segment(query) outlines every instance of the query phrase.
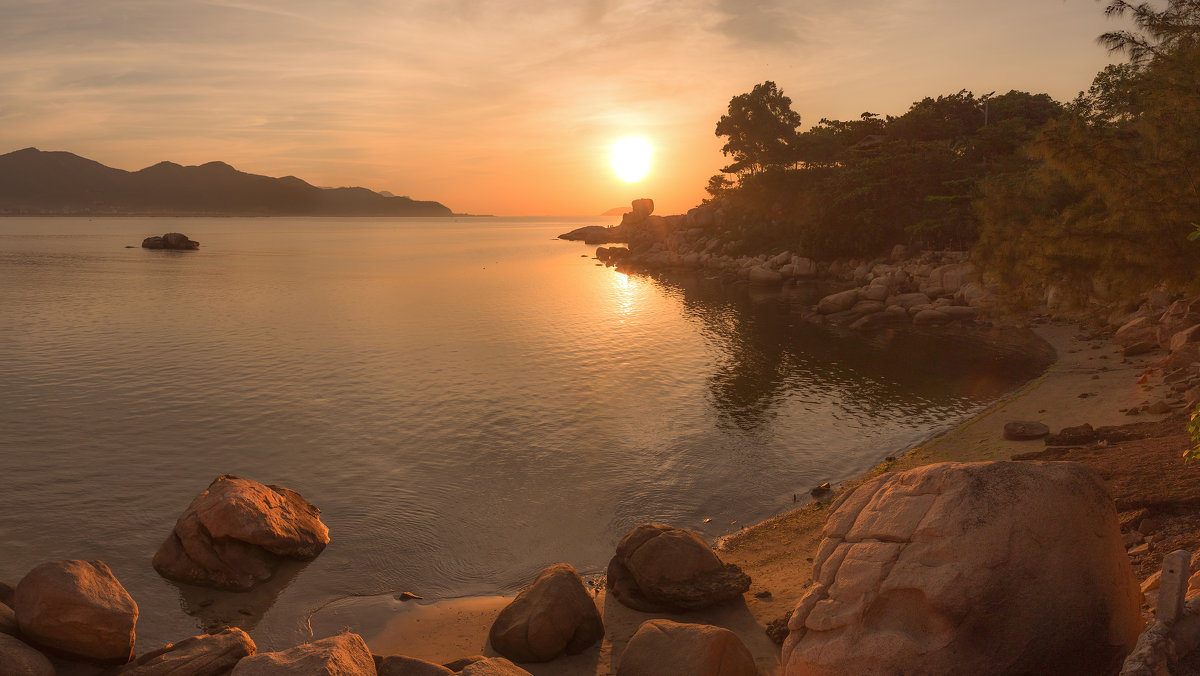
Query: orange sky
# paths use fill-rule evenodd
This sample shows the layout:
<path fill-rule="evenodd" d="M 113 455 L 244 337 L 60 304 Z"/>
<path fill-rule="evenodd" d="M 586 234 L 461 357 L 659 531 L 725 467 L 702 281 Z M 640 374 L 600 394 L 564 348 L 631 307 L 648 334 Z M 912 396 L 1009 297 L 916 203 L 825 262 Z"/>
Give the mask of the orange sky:
<path fill-rule="evenodd" d="M 979 94 L 1019 89 L 1072 99 L 1110 59 L 1094 38 L 1114 26 L 1092 0 L 1016 0 L 988 4 L 958 0 L 664 1 L 431 0 L 415 1 L 121 0 L 5 0 L 0 26 L 0 154 L 33 145 L 43 150 L 67 150 L 130 171 L 166 160 L 192 165 L 221 159 L 248 173 L 294 175 L 321 186 L 355 185 L 442 202 L 457 212 L 505 215 L 594 215 L 642 196 L 655 198 L 658 213 L 678 213 L 700 202 L 707 179 L 725 164 L 714 129 L 730 98 L 769 78 L 783 89 L 808 126 L 823 117 L 847 119 L 865 111 L 898 115 L 918 98 L 970 89 Z M 633 185 L 618 181 L 607 161 L 611 143 L 631 133 L 648 137 L 656 149 L 647 179 Z"/>

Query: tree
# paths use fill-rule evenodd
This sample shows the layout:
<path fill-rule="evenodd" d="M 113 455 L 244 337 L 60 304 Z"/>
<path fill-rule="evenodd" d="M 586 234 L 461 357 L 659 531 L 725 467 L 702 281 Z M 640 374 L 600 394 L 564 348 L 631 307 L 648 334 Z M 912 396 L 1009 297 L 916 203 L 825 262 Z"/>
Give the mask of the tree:
<path fill-rule="evenodd" d="M 728 114 L 721 117 L 716 126 L 716 135 L 729 137 L 722 149 L 723 155 L 732 156 L 734 162 L 721 170 L 726 173 L 741 175 L 758 173 L 770 168 L 791 166 L 796 160 L 795 152 L 801 120 L 800 115 L 791 109 L 791 100 L 781 92 L 773 81 L 767 81 L 755 86 L 751 92 L 733 97 L 728 105 Z"/>

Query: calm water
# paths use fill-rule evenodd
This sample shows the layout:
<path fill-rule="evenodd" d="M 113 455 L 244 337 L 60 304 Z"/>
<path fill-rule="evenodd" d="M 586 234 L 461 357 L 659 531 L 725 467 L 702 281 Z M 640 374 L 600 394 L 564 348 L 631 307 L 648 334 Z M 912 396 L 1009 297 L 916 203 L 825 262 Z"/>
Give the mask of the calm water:
<path fill-rule="evenodd" d="M 589 221 L 482 219 L 9 219 L 0 221 L 0 579 L 15 583 L 34 564 L 56 558 L 102 559 L 109 564 L 140 605 L 139 652 L 194 633 L 217 616 L 244 627 L 268 650 L 303 635 L 305 613 L 336 597 L 410 590 L 429 598 L 516 590 L 546 564 L 566 560 L 584 572 L 601 572 L 620 536 L 639 522 L 664 521 L 715 536 L 791 507 L 793 493 L 850 476 L 956 422 L 1038 373 L 1045 365 L 1018 352 L 958 336 L 837 337 L 801 323 L 787 310 L 798 298 L 719 285 L 701 277 L 667 279 L 619 274 L 580 256 L 594 249 L 552 237 Z M 255 597 L 228 595 L 205 610 L 204 593 L 161 580 L 149 559 L 193 496 L 222 472 L 289 486 L 321 508 L 333 542 L 313 564 L 291 568 Z M 183 231 L 203 245 L 196 253 L 122 248 L 166 231 Z"/>

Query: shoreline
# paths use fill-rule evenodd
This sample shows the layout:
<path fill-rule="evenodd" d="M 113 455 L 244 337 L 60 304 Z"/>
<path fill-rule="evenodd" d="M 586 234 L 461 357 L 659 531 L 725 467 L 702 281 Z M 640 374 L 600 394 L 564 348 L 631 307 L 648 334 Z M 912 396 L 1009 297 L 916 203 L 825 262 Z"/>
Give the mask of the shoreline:
<path fill-rule="evenodd" d="M 1016 420 L 1040 420 L 1053 431 L 1087 422 L 1097 427 L 1166 419 L 1168 414 L 1130 418 L 1122 409 L 1137 408 L 1151 392 L 1137 385 L 1138 375 L 1162 356 L 1156 353 L 1127 358 L 1108 338 L 1088 335 L 1072 324 L 1054 323 L 1034 327 L 1034 333 L 1054 350 L 1057 359 L 1041 375 L 951 429 L 934 435 L 910 450 L 842 482 L 822 502 L 817 500 L 718 538 L 716 548 L 723 561 L 736 564 L 752 578 L 752 587 L 743 600 L 692 613 L 648 614 L 626 608 L 605 594 L 602 575 L 585 576 L 603 617 L 606 631 L 603 640 L 579 655 L 562 657 L 549 663 L 520 665 L 534 675 L 589 676 L 612 673 L 628 640 L 642 622 L 655 617 L 721 626 L 732 629 L 749 647 L 763 676 L 780 673 L 779 648 L 766 634 L 767 625 L 786 617 L 811 582 L 811 566 L 830 501 L 847 489 L 881 473 L 945 461 L 1009 460 L 1013 455 L 1044 449 L 1043 441 L 1009 441 L 1002 438 L 1004 423 Z M 398 601 L 390 595 L 338 599 L 311 617 L 314 635 L 344 627 L 361 633 L 374 653 L 382 655 L 401 654 L 437 663 L 448 662 L 466 655 L 497 655 L 487 644 L 488 631 L 497 613 L 512 600 L 512 596 L 469 596 L 431 601 Z"/>

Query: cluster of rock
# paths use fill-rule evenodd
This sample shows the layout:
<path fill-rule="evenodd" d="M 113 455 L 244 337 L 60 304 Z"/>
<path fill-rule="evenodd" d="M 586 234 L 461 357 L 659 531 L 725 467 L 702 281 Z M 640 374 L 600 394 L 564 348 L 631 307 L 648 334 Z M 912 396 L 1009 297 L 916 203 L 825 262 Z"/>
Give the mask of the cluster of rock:
<path fill-rule="evenodd" d="M 1149 402 L 1138 412 L 1167 413 L 1182 409 L 1193 410 L 1200 404 L 1200 297 L 1173 299 L 1163 292 L 1155 290 L 1145 295 L 1136 309 L 1129 313 L 1117 312 L 1109 318 L 1110 326 L 1117 326 L 1112 340 L 1122 347 L 1126 357 L 1158 353 L 1165 353 L 1160 360 L 1144 373 L 1139 383 L 1145 385 L 1156 379 L 1167 386 L 1168 393 L 1161 401 Z"/>
<path fill-rule="evenodd" d="M 708 205 L 695 208 L 683 215 L 653 216 L 653 202 L 648 199 L 634 200 L 632 210 L 625 214 L 618 227 L 588 226 L 559 236 L 596 245 L 627 241 L 628 247 L 598 247 L 595 257 L 604 264 L 629 269 L 688 269 L 714 272 L 733 282 L 742 281 L 756 287 L 774 287 L 814 280 L 856 285 L 852 288 L 824 297 L 806 318 L 866 330 L 902 324 L 933 325 L 974 320 L 979 313 L 994 306 L 994 294 L 984 286 L 981 276 L 964 252 L 911 252 L 903 245 L 896 246 L 889 257 L 872 260 L 837 260 L 825 263 L 787 251 L 754 256 L 734 255 L 744 243 L 730 240 L 730 233 L 721 231 L 722 212 Z"/>
<path fill-rule="evenodd" d="M 961 252 L 924 252 L 913 258 L 907 258 L 902 246 L 893 253 L 894 263 L 878 261 L 858 264 L 851 273 L 848 266 L 835 262 L 831 269 L 842 278 L 850 274 L 858 287 L 828 295 L 818 302 L 810 319 L 867 330 L 900 324 L 935 326 L 957 321 L 974 321 L 979 313 L 993 306 L 993 296 L 982 284 L 980 274 Z"/>
<path fill-rule="evenodd" d="M 724 563 L 696 533 L 660 524 L 643 524 L 624 536 L 610 565 L 607 586 L 620 603 L 641 612 L 693 611 L 737 598 L 749 588 L 750 579 L 734 565 Z M 548 662 L 562 655 L 578 654 L 603 638 L 605 632 L 598 608 L 572 566 L 561 562 L 547 568 L 498 615 L 489 632 L 490 645 L 498 653 L 518 663 Z M 724 628 L 656 619 L 643 623 L 623 651 L 616 673 L 620 676 L 661 676 L 671 674 L 718 676 L 752 676 L 758 672 L 752 654 L 734 633 Z"/>
<path fill-rule="evenodd" d="M 133 658 L 139 607 L 107 566 L 101 561 L 62 560 L 43 563 L 28 571 L 10 595 L 0 599 L 0 666 L 22 665 L 20 669 L 1 672 L 36 675 L 56 673 L 46 654 L 103 665 L 124 665 L 117 674 L 143 676 L 184 673 L 200 676 L 230 673 L 253 674 L 270 672 L 241 666 L 242 659 L 256 654 L 256 644 L 240 629 L 228 628 L 217 634 L 192 637 Z M 313 559 L 329 541 L 328 530 L 319 519 L 319 510 L 294 491 L 228 475 L 219 477 L 189 505 L 154 558 L 154 567 L 166 577 L 208 587 L 243 590 L 270 578 L 282 558 Z"/>
<path fill-rule="evenodd" d="M 1141 627 L 1141 594 L 1125 554 L 1115 508 L 1100 476 L 1081 463 L 942 463 L 878 477 L 847 492 L 831 510 L 813 566 L 813 584 L 792 613 L 782 655 L 785 676 L 818 673 L 1100 674 L 1114 673 L 1135 644 Z"/>
<path fill-rule="evenodd" d="M 185 250 L 195 250 L 199 248 L 199 242 L 189 239 L 186 235 L 179 233 L 167 233 L 160 236 L 153 236 L 145 238 L 141 244 L 141 248 L 154 249 Z"/>

